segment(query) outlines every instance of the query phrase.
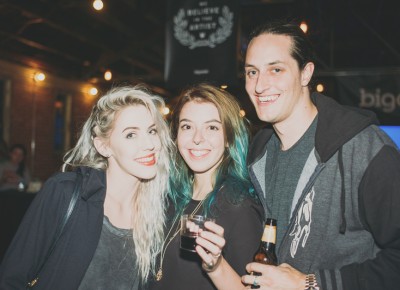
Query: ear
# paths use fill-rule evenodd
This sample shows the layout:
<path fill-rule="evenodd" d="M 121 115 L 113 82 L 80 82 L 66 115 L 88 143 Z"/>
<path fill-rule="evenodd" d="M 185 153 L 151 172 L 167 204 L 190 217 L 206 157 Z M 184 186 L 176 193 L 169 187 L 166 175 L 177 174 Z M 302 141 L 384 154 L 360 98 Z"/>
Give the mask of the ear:
<path fill-rule="evenodd" d="M 105 141 L 98 137 L 95 137 L 93 140 L 94 145 L 99 154 L 106 158 L 110 157 L 109 149 Z"/>
<path fill-rule="evenodd" d="M 314 70 L 314 63 L 310 62 L 306 64 L 306 65 L 302 71 L 301 76 L 301 84 L 303 87 L 308 86 L 309 83 L 312 77 Z"/>

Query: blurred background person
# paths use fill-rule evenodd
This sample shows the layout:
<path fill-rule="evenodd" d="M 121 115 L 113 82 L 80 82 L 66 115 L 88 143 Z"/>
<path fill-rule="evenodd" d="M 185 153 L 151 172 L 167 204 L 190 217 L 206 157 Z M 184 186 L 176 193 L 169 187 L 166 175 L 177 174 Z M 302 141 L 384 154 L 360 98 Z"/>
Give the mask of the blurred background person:
<path fill-rule="evenodd" d="M 13 189 L 22 191 L 26 189 L 31 179 L 29 170 L 25 163 L 27 151 L 24 145 L 20 144 L 15 144 L 10 147 L 8 160 L 4 161 L 0 163 L 0 191 L 8 190 Z"/>

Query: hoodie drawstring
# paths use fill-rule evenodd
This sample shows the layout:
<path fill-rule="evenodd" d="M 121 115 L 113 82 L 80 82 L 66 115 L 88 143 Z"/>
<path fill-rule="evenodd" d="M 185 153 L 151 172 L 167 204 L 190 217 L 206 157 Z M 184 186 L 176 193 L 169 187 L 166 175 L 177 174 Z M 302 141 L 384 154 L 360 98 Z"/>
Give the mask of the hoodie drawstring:
<path fill-rule="evenodd" d="M 341 223 L 339 229 L 340 234 L 345 234 L 346 228 L 345 208 L 345 195 L 346 197 L 345 190 L 345 184 L 344 171 L 343 160 L 342 147 L 340 147 L 339 150 L 338 155 L 339 169 L 341 177 L 341 198 L 340 202 L 341 212 Z"/>

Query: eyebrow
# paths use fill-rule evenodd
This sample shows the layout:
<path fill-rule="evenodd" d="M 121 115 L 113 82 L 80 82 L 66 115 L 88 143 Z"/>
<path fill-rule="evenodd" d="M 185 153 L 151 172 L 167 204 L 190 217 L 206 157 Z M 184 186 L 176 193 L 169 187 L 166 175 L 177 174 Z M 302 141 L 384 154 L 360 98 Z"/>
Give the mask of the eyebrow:
<path fill-rule="evenodd" d="M 284 64 L 284 62 L 279 60 L 275 60 L 277 61 L 273 61 L 266 64 L 266 66 L 270 66 L 278 64 Z M 256 67 L 255 65 L 251 64 L 245 63 L 244 67 L 246 68 L 247 67 Z"/>
<path fill-rule="evenodd" d="M 127 130 L 140 130 L 140 128 L 138 127 L 128 127 L 124 128 L 122 132 L 125 132 Z M 153 123 L 154 124 L 150 125 L 147 129 L 150 129 L 155 127 L 157 126 Z"/>
<path fill-rule="evenodd" d="M 206 123 L 211 123 L 216 122 L 222 124 L 222 122 L 216 119 L 212 119 L 205 122 Z M 188 119 L 181 119 L 179 122 L 179 123 L 184 122 L 194 122 Z"/>

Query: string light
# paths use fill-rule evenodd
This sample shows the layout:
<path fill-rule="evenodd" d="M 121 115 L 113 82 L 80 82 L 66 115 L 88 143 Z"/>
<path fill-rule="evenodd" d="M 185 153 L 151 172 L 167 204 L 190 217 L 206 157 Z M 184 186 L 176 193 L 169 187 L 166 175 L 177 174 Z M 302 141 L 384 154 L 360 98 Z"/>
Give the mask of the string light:
<path fill-rule="evenodd" d="M 98 94 L 98 89 L 95 87 L 91 87 L 89 91 L 90 95 L 95 96 Z"/>
<path fill-rule="evenodd" d="M 221 85 L 221 87 L 220 85 L 221 89 L 225 89 L 229 87 L 226 85 Z"/>
<path fill-rule="evenodd" d="M 96 0 L 92 2 L 94 3 L 92 4 L 94 9 L 98 11 L 102 10 L 104 6 L 104 3 L 100 0 Z"/>
<path fill-rule="evenodd" d="M 323 83 L 322 85 L 321 83 L 317 85 L 316 88 L 317 92 L 321 92 L 320 93 L 324 91 L 324 88 Z"/>
<path fill-rule="evenodd" d="M 303 20 L 300 24 L 300 28 L 302 29 L 304 33 L 307 33 L 308 29 L 308 26 L 306 22 L 304 21 Z"/>
<path fill-rule="evenodd" d="M 170 113 L 170 109 L 168 107 L 164 107 L 162 112 L 164 116 L 165 115 L 168 115 Z"/>
<path fill-rule="evenodd" d="M 112 79 L 112 74 L 110 70 L 107 70 L 104 74 L 104 78 L 107 82 L 108 81 Z"/>
<path fill-rule="evenodd" d="M 36 82 L 40 82 L 44 81 L 46 77 L 44 73 L 40 72 L 36 72 L 34 75 L 34 79 Z"/>

